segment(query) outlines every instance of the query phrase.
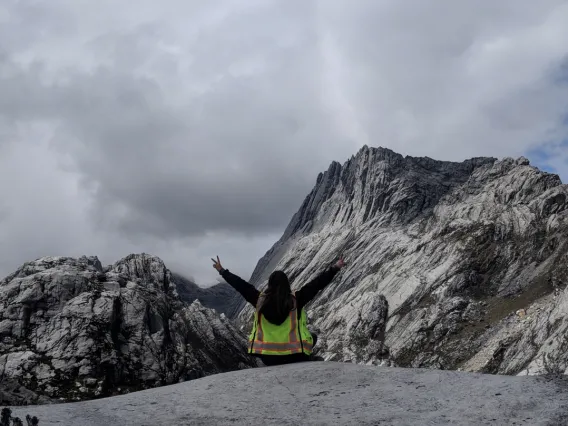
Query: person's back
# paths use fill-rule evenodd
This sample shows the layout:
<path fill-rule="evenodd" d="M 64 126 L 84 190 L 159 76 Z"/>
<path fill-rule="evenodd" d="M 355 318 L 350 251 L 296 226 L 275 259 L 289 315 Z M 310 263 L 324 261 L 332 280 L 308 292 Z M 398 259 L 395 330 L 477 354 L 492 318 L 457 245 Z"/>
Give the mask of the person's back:
<path fill-rule="evenodd" d="M 255 309 L 253 328 L 249 337 L 248 348 L 248 354 L 260 357 L 264 364 L 269 365 L 306 361 L 310 360 L 314 347 L 317 342 L 317 336 L 310 333 L 307 327 L 307 319 L 305 307 L 316 295 L 320 291 L 329 284 L 337 273 L 345 265 L 342 258 L 332 266 L 328 268 L 296 292 L 292 292 L 287 275 L 281 271 L 275 271 L 270 275 L 266 290 L 261 292 L 247 282 L 222 267 L 218 256 L 213 265 L 224 279 L 244 297 Z"/>

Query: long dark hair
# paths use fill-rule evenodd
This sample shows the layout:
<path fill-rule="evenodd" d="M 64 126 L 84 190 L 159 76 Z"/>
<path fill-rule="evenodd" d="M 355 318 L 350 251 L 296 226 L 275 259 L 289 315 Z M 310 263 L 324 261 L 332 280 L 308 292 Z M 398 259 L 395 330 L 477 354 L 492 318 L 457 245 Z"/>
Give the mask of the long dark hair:
<path fill-rule="evenodd" d="M 264 309 L 269 308 L 277 318 L 285 318 L 294 307 L 292 296 L 292 292 L 289 280 L 287 276 L 283 271 L 278 270 L 273 272 L 269 277 L 267 287 L 260 302 L 259 311 L 265 314 Z"/>

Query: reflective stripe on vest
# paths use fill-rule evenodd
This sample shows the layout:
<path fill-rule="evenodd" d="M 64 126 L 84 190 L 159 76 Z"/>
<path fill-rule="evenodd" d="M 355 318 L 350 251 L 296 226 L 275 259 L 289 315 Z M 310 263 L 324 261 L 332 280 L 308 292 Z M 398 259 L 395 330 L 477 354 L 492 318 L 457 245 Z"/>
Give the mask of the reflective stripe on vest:
<path fill-rule="evenodd" d="M 254 340 L 253 353 L 258 353 L 255 351 L 262 351 L 260 350 L 269 351 L 292 351 L 292 353 L 301 353 L 302 351 L 301 345 L 297 343 L 293 344 L 289 343 L 271 343 Z M 308 350 L 311 352 L 313 348 L 312 344 L 306 341 L 303 341 L 304 350 Z"/>
<path fill-rule="evenodd" d="M 301 313 L 303 321 L 298 321 L 298 314 L 295 295 L 293 295 L 294 306 L 286 320 L 280 325 L 276 325 L 269 322 L 259 311 L 263 294 L 260 295 L 254 317 L 254 323 L 249 342 L 249 353 L 261 355 L 284 355 L 301 353 L 312 354 L 313 347 L 311 335 L 305 326 L 305 311 L 302 309 Z M 288 333 L 284 334 L 283 327 L 287 327 L 289 322 Z M 301 342 L 298 336 L 299 332 L 302 337 Z"/>

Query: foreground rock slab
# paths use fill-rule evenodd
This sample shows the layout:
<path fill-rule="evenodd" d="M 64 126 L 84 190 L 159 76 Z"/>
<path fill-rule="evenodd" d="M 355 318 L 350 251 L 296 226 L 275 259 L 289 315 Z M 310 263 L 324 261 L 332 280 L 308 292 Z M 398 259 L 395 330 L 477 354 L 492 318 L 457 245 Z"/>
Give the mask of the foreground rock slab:
<path fill-rule="evenodd" d="M 568 382 L 562 379 L 553 380 L 540 376 L 516 377 L 434 370 L 390 368 L 331 362 L 313 362 L 293 365 L 252 369 L 215 375 L 184 383 L 93 401 L 40 406 L 13 407 L 14 415 L 22 417 L 28 414 L 38 416 L 41 426 L 58 425 L 108 426 L 113 425 L 246 425 L 471 425 L 568 425 Z"/>

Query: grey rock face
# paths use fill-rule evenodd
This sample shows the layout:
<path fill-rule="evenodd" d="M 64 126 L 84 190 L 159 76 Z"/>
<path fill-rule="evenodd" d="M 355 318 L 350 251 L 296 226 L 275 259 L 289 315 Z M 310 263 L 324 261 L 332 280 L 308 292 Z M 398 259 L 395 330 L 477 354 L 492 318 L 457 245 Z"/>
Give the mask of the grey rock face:
<path fill-rule="evenodd" d="M 429 367 L 509 374 L 538 374 L 548 372 L 568 373 L 568 186 L 562 184 L 558 176 L 542 172 L 530 165 L 527 159 L 505 159 L 477 158 L 460 163 L 442 162 L 424 158 L 404 157 L 386 149 L 365 147 L 344 165 L 335 164 L 318 177 L 316 185 L 292 219 L 282 237 L 258 263 L 251 280 L 257 286 L 262 286 L 273 269 L 282 269 L 289 273 L 296 289 L 343 253 L 348 264 L 329 287 L 319 294 L 308 309 L 312 324 L 321 334 L 320 355 L 327 359 L 367 363 L 389 362 L 400 366 Z M 236 310 L 239 324 L 249 326 L 251 309 L 239 303 Z M 385 337 L 376 338 L 381 321 L 388 304 Z"/>
<path fill-rule="evenodd" d="M 209 374 L 254 366 L 246 354 L 246 339 L 227 320 L 196 302 L 189 306 L 180 301 L 170 272 L 159 258 L 144 254 L 129 256 L 104 269 L 96 257 L 69 258 L 65 257 L 48 257 L 24 264 L 20 269 L 0 282 L 0 379 L 17 383 L 35 394 L 55 399 L 76 400 L 127 392 L 197 378 Z"/>
<path fill-rule="evenodd" d="M 44 404 L 54 403 L 55 401 L 43 395 L 40 395 L 24 387 L 15 380 L 13 380 L 6 378 L 2 378 L 0 386 L 0 406 L 14 406 Z"/>

